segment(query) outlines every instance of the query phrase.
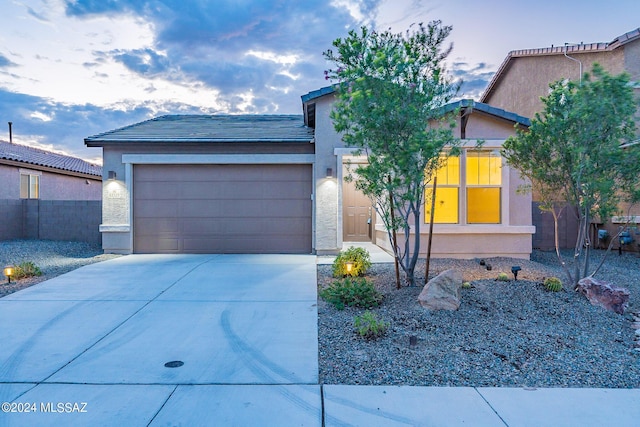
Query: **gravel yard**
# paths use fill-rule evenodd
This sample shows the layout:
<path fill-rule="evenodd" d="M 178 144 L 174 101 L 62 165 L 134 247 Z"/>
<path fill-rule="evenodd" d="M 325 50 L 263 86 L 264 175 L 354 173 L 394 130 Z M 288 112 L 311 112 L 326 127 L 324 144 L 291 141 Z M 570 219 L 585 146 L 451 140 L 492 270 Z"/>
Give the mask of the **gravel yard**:
<path fill-rule="evenodd" d="M 462 290 L 462 303 L 458 311 L 427 311 L 416 302 L 422 286 L 396 290 L 393 264 L 374 264 L 367 275 L 385 296 L 382 306 L 372 311 L 391 325 L 385 336 L 377 340 L 365 341 L 354 332 L 353 318 L 365 310 L 348 307 L 341 312 L 321 299 L 318 304 L 320 382 L 326 384 L 378 384 L 440 386 L 578 387 L 640 388 L 640 352 L 631 323 L 632 313 L 640 310 L 640 258 L 635 254 L 610 254 L 606 268 L 596 277 L 627 288 L 631 293 L 629 309 L 622 316 L 591 305 L 584 296 L 577 294 L 567 284 L 562 292 L 547 292 L 541 284 L 544 277 L 555 276 L 565 280 L 553 252 L 535 252 L 531 261 L 498 258 L 485 260 L 494 267 L 489 272 L 475 260 L 432 260 L 430 278 L 449 268 L 459 269 L 474 288 Z M 518 281 L 501 282 L 494 280 L 500 271 L 511 274 L 511 265 L 521 265 Z M 327 286 L 333 281 L 330 265 L 319 265 L 318 270 L 319 287 Z M 424 262 L 419 267 L 421 284 L 424 277 Z M 417 336 L 417 344 L 411 346 L 409 336 Z M 594 258 L 599 259 L 603 252 L 597 252 Z"/>
<path fill-rule="evenodd" d="M 0 297 L 7 295 L 40 282 L 44 281 L 86 265 L 116 257 L 119 255 L 103 254 L 101 247 L 81 242 L 53 241 L 41 240 L 10 240 L 8 241 L 0 241 L 0 268 L 11 264 L 15 265 L 25 262 L 32 262 L 41 269 L 43 275 L 24 279 L 8 284 L 5 277 L 0 285 Z"/>
<path fill-rule="evenodd" d="M 485 260 L 494 267 L 489 272 L 475 260 L 432 260 L 430 277 L 450 268 L 457 268 L 474 287 L 462 290 L 462 303 L 458 311 L 429 312 L 416 303 L 422 286 L 396 290 L 393 264 L 374 264 L 367 276 L 385 296 L 383 304 L 373 311 L 390 324 L 387 334 L 379 340 L 364 341 L 353 330 L 353 318 L 365 310 L 348 307 L 340 312 L 319 298 L 318 305 L 320 383 L 326 384 L 379 384 L 445 386 L 581 387 L 640 388 L 640 352 L 631 323 L 632 313 L 640 313 L 640 258 L 635 253 L 611 254 L 599 277 L 631 290 L 630 307 L 622 316 L 594 306 L 567 286 L 559 293 L 546 292 L 541 284 L 544 277 L 564 277 L 553 253 L 535 251 L 531 261 L 498 258 Z M 101 247 L 75 242 L 15 240 L 0 242 L 0 267 L 30 261 L 42 269 L 43 276 L 0 284 L 0 297 L 83 266 L 119 256 L 102 254 Z M 500 271 L 509 273 L 512 265 L 521 265 L 518 281 L 501 282 L 494 280 Z M 331 265 L 318 265 L 318 283 L 321 288 L 332 282 Z M 410 336 L 417 336 L 417 344 L 410 346 Z M 602 252 L 595 252 L 595 260 L 602 256 Z M 417 269 L 423 274 L 423 262 Z"/>

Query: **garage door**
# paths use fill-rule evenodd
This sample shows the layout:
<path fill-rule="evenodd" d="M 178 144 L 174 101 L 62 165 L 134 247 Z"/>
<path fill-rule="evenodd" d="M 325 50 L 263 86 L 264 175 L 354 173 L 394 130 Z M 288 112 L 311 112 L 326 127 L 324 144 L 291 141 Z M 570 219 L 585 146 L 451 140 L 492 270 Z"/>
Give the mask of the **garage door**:
<path fill-rule="evenodd" d="M 312 178 L 311 165 L 134 165 L 134 198 L 134 252 L 139 253 L 311 253 L 312 224 Z"/>

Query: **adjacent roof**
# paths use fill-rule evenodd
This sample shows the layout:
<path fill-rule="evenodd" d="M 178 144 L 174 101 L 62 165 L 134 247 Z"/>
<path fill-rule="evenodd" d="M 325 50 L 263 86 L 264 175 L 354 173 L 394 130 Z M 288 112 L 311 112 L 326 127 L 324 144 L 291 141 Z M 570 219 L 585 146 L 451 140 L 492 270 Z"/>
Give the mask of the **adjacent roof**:
<path fill-rule="evenodd" d="M 442 108 L 442 112 L 446 113 L 454 111 L 458 109 L 464 110 L 465 109 L 473 111 L 474 110 L 480 111 L 498 118 L 510 121 L 520 125 L 529 127 L 531 123 L 529 118 L 499 108 L 493 107 L 485 103 L 479 102 L 469 99 L 464 99 L 459 101 L 447 104 Z"/>
<path fill-rule="evenodd" d="M 305 126 L 302 115 L 166 115 L 118 129 L 85 138 L 85 144 L 89 146 L 100 146 L 106 143 L 122 143 L 131 142 L 160 143 L 169 142 L 173 143 L 248 142 L 304 142 L 309 143 L 313 138 L 313 130 Z"/>
<path fill-rule="evenodd" d="M 480 99 L 483 102 L 488 99 L 501 77 L 510 67 L 514 58 L 522 57 L 537 56 L 562 55 L 566 54 L 569 55 L 585 53 L 602 52 L 612 51 L 628 43 L 640 38 L 640 27 L 617 37 L 608 43 L 595 43 L 574 45 L 554 46 L 543 48 L 516 50 L 509 52 L 507 56 L 494 75 Z"/>
<path fill-rule="evenodd" d="M 301 96 L 302 102 L 305 103 L 312 100 L 319 98 L 328 94 L 331 94 L 335 92 L 335 85 L 331 85 L 331 86 L 324 87 L 310 92 L 306 94 Z"/>
<path fill-rule="evenodd" d="M 0 164 L 3 160 L 15 163 L 21 163 L 69 172 L 100 177 L 102 176 L 102 167 L 98 165 L 93 164 L 81 159 L 40 149 L 4 141 L 0 141 Z"/>

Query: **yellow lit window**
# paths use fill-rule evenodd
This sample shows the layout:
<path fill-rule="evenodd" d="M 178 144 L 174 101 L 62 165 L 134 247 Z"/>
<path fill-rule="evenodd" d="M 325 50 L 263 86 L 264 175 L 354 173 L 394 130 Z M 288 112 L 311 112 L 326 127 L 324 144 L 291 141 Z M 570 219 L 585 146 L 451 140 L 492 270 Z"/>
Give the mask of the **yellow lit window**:
<path fill-rule="evenodd" d="M 444 165 L 436 171 L 437 180 L 436 199 L 434 217 L 434 223 L 459 223 L 459 196 L 460 174 L 460 161 L 459 157 L 449 157 Z M 425 224 L 430 222 L 433 188 L 428 186 L 425 192 Z"/>
<path fill-rule="evenodd" d="M 501 205 L 502 161 L 498 151 L 493 151 L 471 150 L 467 152 L 466 173 L 467 223 L 470 224 L 496 224 L 501 222 Z"/>

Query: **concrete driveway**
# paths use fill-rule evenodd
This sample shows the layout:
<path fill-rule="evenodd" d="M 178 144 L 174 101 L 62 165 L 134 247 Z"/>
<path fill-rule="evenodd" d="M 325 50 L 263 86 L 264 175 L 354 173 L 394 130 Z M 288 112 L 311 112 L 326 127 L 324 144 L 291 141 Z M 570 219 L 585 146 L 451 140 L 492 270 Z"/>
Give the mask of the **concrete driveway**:
<path fill-rule="evenodd" d="M 14 402 L 7 412 L 0 413 L 0 424 L 5 425 L 222 425 L 246 425 L 266 418 L 278 424 L 321 425 L 321 404 L 317 358 L 316 260 L 314 256 L 278 255 L 132 255 L 88 266 L 0 299 L 0 402 Z"/>

